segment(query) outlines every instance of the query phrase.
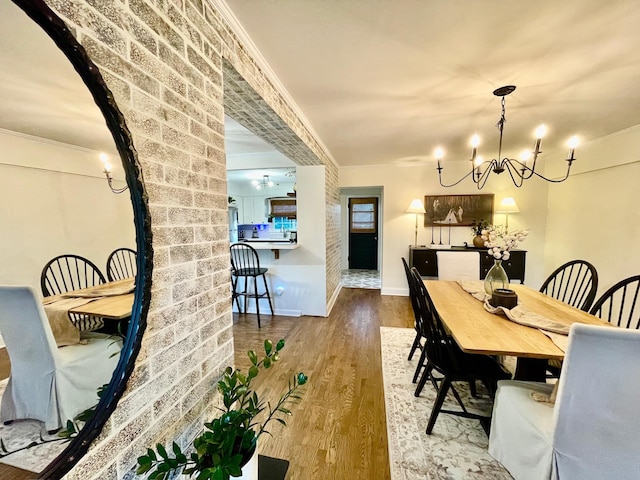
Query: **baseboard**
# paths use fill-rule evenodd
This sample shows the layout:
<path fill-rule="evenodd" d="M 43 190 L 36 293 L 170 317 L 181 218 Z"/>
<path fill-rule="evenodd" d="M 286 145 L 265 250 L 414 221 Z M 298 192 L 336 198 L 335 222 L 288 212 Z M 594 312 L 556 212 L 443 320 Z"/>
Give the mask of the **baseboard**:
<path fill-rule="evenodd" d="M 329 298 L 329 301 L 327 303 L 327 315 L 325 316 L 329 316 L 333 307 L 334 307 L 337 300 L 339 294 L 342 288 L 342 284 L 340 283 L 339 283 L 334 291 L 333 295 Z"/>
<path fill-rule="evenodd" d="M 408 287 L 404 287 L 406 288 L 382 288 L 381 291 L 381 295 L 398 296 L 409 296 L 409 291 Z"/>

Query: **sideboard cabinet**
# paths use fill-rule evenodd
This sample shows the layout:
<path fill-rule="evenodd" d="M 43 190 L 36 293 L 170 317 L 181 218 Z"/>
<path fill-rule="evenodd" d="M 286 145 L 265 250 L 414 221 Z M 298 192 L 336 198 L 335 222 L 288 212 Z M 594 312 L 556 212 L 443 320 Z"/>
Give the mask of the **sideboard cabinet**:
<path fill-rule="evenodd" d="M 415 267 L 422 276 L 433 277 L 438 277 L 437 248 L 423 247 L 410 247 L 409 256 L 409 267 Z M 526 251 L 515 249 L 510 252 L 511 254 L 509 260 L 503 261 L 502 264 L 508 276 L 510 281 L 517 280 L 524 284 L 525 275 Z M 494 263 L 493 257 L 488 254 L 486 249 L 480 249 L 464 247 L 453 247 L 442 251 L 465 252 L 474 251 L 478 253 L 478 270 L 479 274 L 478 279 L 484 279 L 487 273 Z"/>

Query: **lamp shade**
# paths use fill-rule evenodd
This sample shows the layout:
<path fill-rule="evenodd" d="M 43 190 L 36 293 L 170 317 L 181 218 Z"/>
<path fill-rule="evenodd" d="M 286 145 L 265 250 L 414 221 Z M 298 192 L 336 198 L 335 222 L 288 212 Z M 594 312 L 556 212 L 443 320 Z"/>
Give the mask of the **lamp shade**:
<path fill-rule="evenodd" d="M 406 211 L 408 213 L 426 213 L 423 203 L 420 199 L 416 199 L 412 200 L 409 206 Z"/>
<path fill-rule="evenodd" d="M 501 200 L 498 211 L 495 213 L 518 213 L 519 209 L 515 201 L 512 197 L 506 197 Z"/>

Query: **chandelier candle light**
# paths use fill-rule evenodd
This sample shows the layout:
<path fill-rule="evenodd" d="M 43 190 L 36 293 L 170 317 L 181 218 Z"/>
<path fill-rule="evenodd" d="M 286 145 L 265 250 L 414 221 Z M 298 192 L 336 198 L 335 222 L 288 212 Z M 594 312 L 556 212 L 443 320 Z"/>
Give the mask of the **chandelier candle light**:
<path fill-rule="evenodd" d="M 477 155 L 477 151 L 480 141 L 479 135 L 474 135 L 471 140 L 472 151 L 471 156 L 471 171 L 455 182 L 447 185 L 442 182 L 442 172 L 443 168 L 441 164 L 444 154 L 443 148 L 436 148 L 435 153 L 440 184 L 444 187 L 452 187 L 458 184 L 470 176 L 478 189 L 482 189 L 491 173 L 500 174 L 507 170 L 515 186 L 519 188 L 523 185 L 524 181 L 529 179 L 534 175 L 548 182 L 557 183 L 563 182 L 568 178 L 572 163 L 575 159 L 575 149 L 578 144 L 578 139 L 575 135 L 568 141 L 569 151 L 568 157 L 566 160 L 568 164 L 566 173 L 563 178 L 555 179 L 548 178 L 535 171 L 538 155 L 543 152 L 540 149 L 542 139 L 546 132 L 546 127 L 541 125 L 535 130 L 536 141 L 532 152 L 524 151 L 520 160 L 502 157 L 503 131 L 506 120 L 505 113 L 505 97 L 517 88 L 513 85 L 507 85 L 494 90 L 493 94 L 501 98 L 501 116 L 496 125 L 499 131 L 498 156 L 490 161 L 484 161 L 481 156 Z"/>

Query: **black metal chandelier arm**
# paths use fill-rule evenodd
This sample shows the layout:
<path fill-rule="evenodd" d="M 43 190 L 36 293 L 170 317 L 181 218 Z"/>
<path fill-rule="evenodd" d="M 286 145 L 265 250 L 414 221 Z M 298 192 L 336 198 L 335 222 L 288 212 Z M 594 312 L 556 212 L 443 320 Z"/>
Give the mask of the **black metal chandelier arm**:
<path fill-rule="evenodd" d="M 480 165 L 474 168 L 474 173 L 477 169 L 476 175 L 473 180 L 476 185 L 478 190 L 481 190 L 485 185 L 490 175 L 498 166 L 498 162 L 494 159 L 489 162 L 485 161 Z M 487 165 L 483 172 L 480 174 L 481 168 L 483 165 Z"/>
<path fill-rule="evenodd" d="M 525 179 L 530 178 L 530 174 L 528 177 L 523 176 L 525 171 L 530 169 L 516 160 L 505 158 L 503 162 L 511 178 L 514 185 L 519 189 L 523 184 Z M 518 168 L 513 162 L 518 163 L 522 168 L 518 169 Z"/>
<path fill-rule="evenodd" d="M 113 180 L 111 176 L 107 171 L 104 172 L 107 178 L 109 188 L 110 188 L 112 192 L 116 194 L 120 194 L 124 192 L 128 189 L 128 185 L 123 186 L 125 187 L 118 188 L 114 188 L 113 184 Z"/>
<path fill-rule="evenodd" d="M 533 174 L 542 179 L 548 182 L 553 183 L 560 183 L 565 181 L 568 177 L 569 176 L 571 167 L 572 161 L 566 160 L 568 161 L 568 165 L 566 173 L 564 177 L 563 178 L 555 179 L 551 179 L 544 176 L 535 171 L 532 171 Z"/>
<path fill-rule="evenodd" d="M 452 187 L 457 185 L 470 176 L 473 178 L 474 170 L 473 168 L 472 170 L 457 181 L 449 185 L 444 184 L 442 181 L 441 172 L 443 168 L 438 166 L 437 170 L 438 170 L 439 181 L 440 185 L 446 188 Z"/>

